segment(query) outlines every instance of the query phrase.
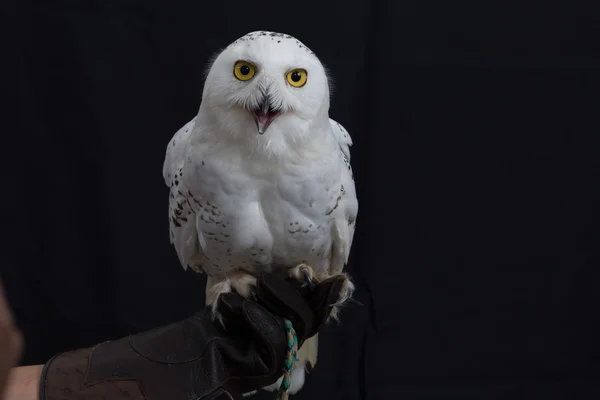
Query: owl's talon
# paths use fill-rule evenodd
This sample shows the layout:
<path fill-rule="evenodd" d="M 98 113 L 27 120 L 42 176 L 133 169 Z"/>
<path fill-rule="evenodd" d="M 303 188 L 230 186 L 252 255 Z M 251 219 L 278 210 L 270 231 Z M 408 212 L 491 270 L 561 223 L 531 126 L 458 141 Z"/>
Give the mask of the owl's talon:
<path fill-rule="evenodd" d="M 255 301 L 257 300 L 257 291 L 256 286 L 249 286 L 248 291 L 248 295 L 250 300 Z"/>
<path fill-rule="evenodd" d="M 313 291 L 314 289 L 314 285 L 312 277 L 309 272 L 308 269 L 303 269 L 302 272 L 304 276 L 306 282 L 308 286 L 310 291 Z"/>
<path fill-rule="evenodd" d="M 210 277 L 207 282 L 206 299 L 206 305 L 211 307 L 213 318 L 223 323 L 222 319 L 217 310 L 218 300 L 221 295 L 234 291 L 246 299 L 250 299 L 256 296 L 256 277 L 244 272 L 238 271 L 232 273 L 220 280 Z"/>
<path fill-rule="evenodd" d="M 302 263 L 294 267 L 289 270 L 289 277 L 293 278 L 302 283 L 306 283 L 311 291 L 314 289 L 314 285 L 315 279 L 313 268 L 308 265 Z"/>

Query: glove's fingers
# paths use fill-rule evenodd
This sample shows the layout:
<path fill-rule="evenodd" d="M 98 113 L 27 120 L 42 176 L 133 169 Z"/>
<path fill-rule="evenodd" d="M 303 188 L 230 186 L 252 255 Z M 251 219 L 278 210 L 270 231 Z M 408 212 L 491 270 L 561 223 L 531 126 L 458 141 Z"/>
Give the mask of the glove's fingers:
<path fill-rule="evenodd" d="M 272 314 L 264 307 L 252 301 L 244 301 L 242 305 L 243 314 L 244 318 L 248 325 L 250 331 L 254 336 L 261 348 L 257 352 L 264 355 L 264 368 L 271 373 L 280 372 L 283 368 L 283 364 L 287 348 L 287 335 L 283 327 L 283 323 L 277 316 Z M 249 334 L 246 331 L 245 335 Z"/>
<path fill-rule="evenodd" d="M 231 292 L 220 295 L 217 306 L 217 311 L 221 318 L 224 325 L 230 334 L 234 335 L 238 334 L 241 335 L 245 335 L 245 320 L 243 316 L 243 306 L 244 298 L 235 292 Z"/>
<path fill-rule="evenodd" d="M 340 300 L 340 293 L 347 278 L 343 276 L 339 275 L 337 276 L 331 277 L 315 285 L 314 290 L 306 294 L 308 304 L 309 304 L 315 314 L 317 324 L 324 324 L 332 310 L 332 306 Z"/>
<path fill-rule="evenodd" d="M 266 274 L 259 278 L 257 282 L 257 299 L 259 303 L 279 317 L 289 319 L 292 323 L 300 341 L 307 338 L 306 334 L 314 329 L 315 322 L 315 316 L 313 311 L 305 299 L 296 288 L 287 280 L 275 274 Z"/>
<path fill-rule="evenodd" d="M 311 286 L 294 278 L 290 277 L 287 277 L 283 279 L 298 292 L 305 298 L 306 298 L 309 293 L 312 292 Z M 313 279 L 313 287 L 318 283 L 314 277 Z"/>

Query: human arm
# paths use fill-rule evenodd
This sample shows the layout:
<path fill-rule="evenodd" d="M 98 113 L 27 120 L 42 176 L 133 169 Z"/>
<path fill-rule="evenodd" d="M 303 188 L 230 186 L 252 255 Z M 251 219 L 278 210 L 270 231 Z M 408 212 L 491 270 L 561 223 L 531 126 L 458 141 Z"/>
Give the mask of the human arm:
<path fill-rule="evenodd" d="M 8 376 L 4 400 L 38 400 L 39 396 L 39 386 L 43 365 L 34 365 L 32 366 L 24 366 L 12 368 Z"/>
<path fill-rule="evenodd" d="M 4 391 L 8 376 L 11 369 L 17 362 L 21 352 L 22 344 L 22 338 L 20 333 L 14 324 L 14 320 L 6 299 L 4 293 L 2 283 L 0 280 L 0 399 Z"/>

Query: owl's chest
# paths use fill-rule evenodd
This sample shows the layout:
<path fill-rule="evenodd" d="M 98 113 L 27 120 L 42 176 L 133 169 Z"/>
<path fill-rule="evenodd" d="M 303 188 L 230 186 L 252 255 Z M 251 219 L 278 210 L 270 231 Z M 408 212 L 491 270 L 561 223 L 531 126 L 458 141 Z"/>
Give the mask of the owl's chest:
<path fill-rule="evenodd" d="M 197 181 L 193 183 L 193 193 L 198 200 L 197 227 L 201 247 L 208 260 L 207 272 L 212 275 L 218 275 L 232 268 L 241 268 L 255 272 L 290 267 L 302 262 L 320 267 L 325 259 L 329 260 L 329 250 L 331 246 L 331 218 L 325 214 L 327 199 L 325 189 L 321 195 L 311 187 L 310 175 L 288 174 L 283 171 L 271 171 L 267 174 L 253 174 L 248 171 L 229 167 L 228 174 L 212 173 L 198 176 Z"/>

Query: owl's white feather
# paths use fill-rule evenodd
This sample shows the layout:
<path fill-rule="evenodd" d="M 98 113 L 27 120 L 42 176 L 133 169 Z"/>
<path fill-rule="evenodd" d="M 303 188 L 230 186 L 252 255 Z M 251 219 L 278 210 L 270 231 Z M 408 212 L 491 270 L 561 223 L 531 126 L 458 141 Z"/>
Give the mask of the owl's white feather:
<path fill-rule="evenodd" d="M 171 240 L 183 266 L 207 273 L 213 282 L 227 282 L 233 271 L 242 270 L 254 275 L 272 271 L 286 272 L 300 263 L 310 265 L 318 276 L 325 277 L 341 273 L 347 261 L 353 239 L 358 206 L 350 161 L 351 138 L 342 125 L 329 118 L 329 86 L 325 70 L 316 56 L 298 40 L 288 35 L 269 32 L 252 32 L 232 43 L 215 59 L 206 78 L 201 105 L 197 116 L 178 131 L 168 145 L 163 171 L 165 182 L 170 188 L 169 213 Z M 260 110 L 266 103 L 276 116 L 263 134 L 259 134 L 255 110 Z M 255 68 L 254 76 L 247 80 L 237 79 L 233 69 L 240 60 Z M 306 70 L 306 83 L 301 87 L 293 87 L 286 75 L 296 69 Z M 303 372 L 297 379 L 295 391 L 303 385 Z"/>

